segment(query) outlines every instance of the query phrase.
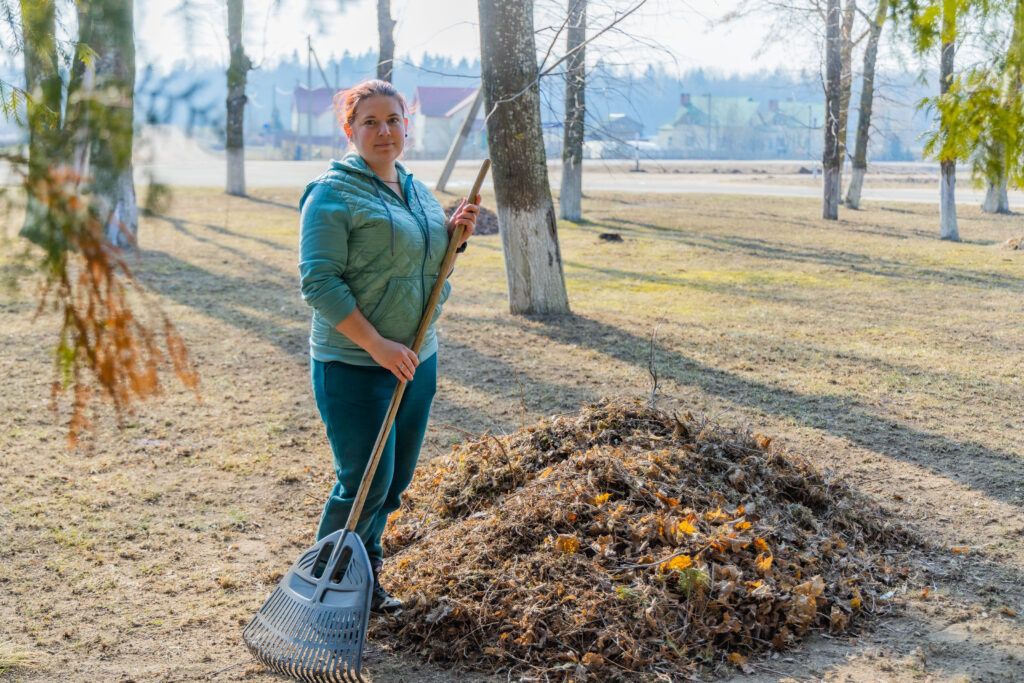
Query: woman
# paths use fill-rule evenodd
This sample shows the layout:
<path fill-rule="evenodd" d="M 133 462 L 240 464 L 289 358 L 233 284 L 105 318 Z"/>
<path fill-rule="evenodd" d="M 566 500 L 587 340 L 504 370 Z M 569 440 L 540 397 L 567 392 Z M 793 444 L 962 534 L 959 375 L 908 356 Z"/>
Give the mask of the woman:
<path fill-rule="evenodd" d="M 354 149 L 308 185 L 300 201 L 301 215 L 299 271 L 303 298 L 314 310 L 310 337 L 312 388 L 333 452 L 337 480 L 323 510 L 317 540 L 343 527 L 397 382 L 409 382 L 356 529 L 369 554 L 374 571 L 373 612 L 397 610 L 402 604 L 379 585 L 378 575 L 383 564 L 381 536 L 389 514 L 399 508 L 401 494 L 410 483 L 425 433 L 436 385 L 437 341 L 433 326 L 451 289 L 446 281 L 429 330 L 417 356 L 410 347 L 455 225 L 466 227 L 460 252 L 474 229 L 479 206 L 463 202 L 448 222 L 438 201 L 399 162 L 408 128 L 405 100 L 389 82 L 370 79 L 345 92 L 340 104 L 339 118 Z"/>

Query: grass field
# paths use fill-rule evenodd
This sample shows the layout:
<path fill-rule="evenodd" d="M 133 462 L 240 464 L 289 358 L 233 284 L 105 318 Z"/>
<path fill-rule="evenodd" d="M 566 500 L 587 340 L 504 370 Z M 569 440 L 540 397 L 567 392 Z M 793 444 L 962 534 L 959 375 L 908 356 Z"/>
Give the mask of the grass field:
<path fill-rule="evenodd" d="M 757 662 L 751 680 L 1024 681 L 1024 510 L 1024 252 L 1000 249 L 1002 241 L 1024 234 L 1021 216 L 989 217 L 972 207 L 961 208 L 961 244 L 938 241 L 936 207 L 921 205 L 870 205 L 831 224 L 818 220 L 819 204 L 800 199 L 602 194 L 585 200 L 586 223 L 560 225 L 561 246 L 573 315 L 567 318 L 525 318 L 508 315 L 500 238 L 477 236 L 457 266 L 452 297 L 441 322 L 440 383 L 423 457 L 430 458 L 471 435 L 511 430 L 602 396 L 649 396 L 651 363 L 657 370 L 661 408 L 710 413 L 716 420 L 761 431 L 852 483 L 936 545 L 916 563 L 909 587 L 893 596 L 894 614 L 860 637 L 815 637 L 799 649 Z M 48 313 L 35 318 L 31 280 L 1 300 L 3 392 L 0 398 L 0 679 L 90 681 L 278 680 L 250 661 L 240 642 L 241 628 L 300 549 L 309 544 L 333 473 L 329 449 L 310 394 L 306 340 L 309 314 L 297 291 L 295 192 L 261 191 L 251 199 L 229 198 L 209 190 L 180 190 L 164 214 L 144 219 L 134 270 L 181 329 L 202 374 L 202 402 L 176 385 L 118 426 L 104 408 L 95 415 L 97 430 L 81 451 L 66 451 L 63 427 L 48 410 L 56 322 Z M 368 664 L 373 681 L 461 681 L 470 679 L 377 644 Z M 597 239 L 602 232 L 619 232 L 622 243 Z"/>

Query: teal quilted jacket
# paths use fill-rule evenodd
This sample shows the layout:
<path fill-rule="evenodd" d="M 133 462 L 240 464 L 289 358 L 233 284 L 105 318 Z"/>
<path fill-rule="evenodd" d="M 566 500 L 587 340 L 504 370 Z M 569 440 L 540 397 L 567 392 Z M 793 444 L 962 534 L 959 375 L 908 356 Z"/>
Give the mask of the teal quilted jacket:
<path fill-rule="evenodd" d="M 396 162 L 405 200 L 383 183 L 357 153 L 350 153 L 340 160 L 332 160 L 329 170 L 308 184 L 301 199 L 299 268 L 302 298 L 313 308 L 310 342 L 311 357 L 321 361 L 339 361 L 360 365 L 376 365 L 369 354 L 334 328 L 357 307 L 382 336 L 410 346 L 448 244 L 444 211 L 428 189 L 400 164 Z M 438 350 L 434 325 L 452 285 L 446 281 L 430 327 L 419 353 L 420 360 L 428 358 Z"/>

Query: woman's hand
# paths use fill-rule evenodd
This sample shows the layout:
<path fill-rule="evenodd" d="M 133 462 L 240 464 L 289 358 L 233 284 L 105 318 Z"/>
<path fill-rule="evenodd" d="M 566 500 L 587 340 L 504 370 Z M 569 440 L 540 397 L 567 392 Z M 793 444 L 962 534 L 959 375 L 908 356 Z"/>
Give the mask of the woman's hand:
<path fill-rule="evenodd" d="M 464 198 L 453 213 L 447 225 L 447 228 L 450 238 L 454 232 L 455 228 L 461 225 L 465 229 L 461 240 L 457 247 L 460 248 L 468 241 L 469 237 L 473 234 L 480 210 L 479 204 L 481 200 L 480 194 L 475 197 L 475 203 L 468 203 Z"/>
<path fill-rule="evenodd" d="M 410 349 L 401 343 L 382 338 L 366 349 L 376 363 L 392 372 L 399 381 L 411 381 L 419 362 L 417 355 Z"/>

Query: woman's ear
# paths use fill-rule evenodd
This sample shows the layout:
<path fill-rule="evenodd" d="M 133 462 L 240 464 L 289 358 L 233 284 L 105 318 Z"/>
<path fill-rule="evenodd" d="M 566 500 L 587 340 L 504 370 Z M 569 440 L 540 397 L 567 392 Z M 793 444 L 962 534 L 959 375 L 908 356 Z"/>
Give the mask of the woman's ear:
<path fill-rule="evenodd" d="M 352 129 L 349 123 L 347 123 L 347 122 L 343 124 L 343 130 L 346 136 L 350 139 L 352 138 Z"/>

